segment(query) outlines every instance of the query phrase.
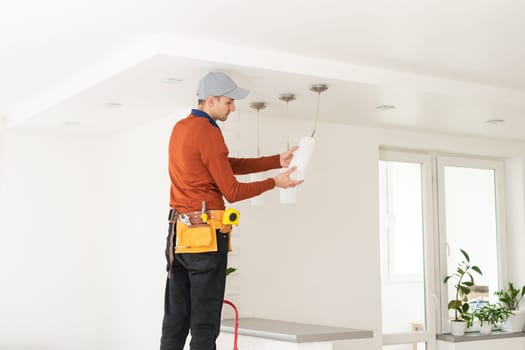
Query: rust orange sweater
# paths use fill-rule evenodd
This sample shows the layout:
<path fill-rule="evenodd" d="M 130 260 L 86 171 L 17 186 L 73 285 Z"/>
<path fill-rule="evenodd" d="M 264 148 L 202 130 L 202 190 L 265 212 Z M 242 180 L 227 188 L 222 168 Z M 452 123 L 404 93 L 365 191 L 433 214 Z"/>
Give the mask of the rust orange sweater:
<path fill-rule="evenodd" d="M 170 207 L 181 213 L 201 210 L 202 200 L 206 201 L 207 210 L 219 210 L 224 209 L 223 195 L 230 202 L 234 202 L 249 198 L 260 194 L 275 187 L 275 182 L 273 178 L 251 183 L 242 183 L 237 181 L 235 174 L 248 174 L 273 169 L 280 168 L 280 155 L 256 158 L 228 158 L 229 153 L 221 132 L 210 117 L 202 116 L 203 112 L 194 110 L 188 117 L 177 122 L 172 131 L 169 146 L 169 172 L 171 180 Z"/>

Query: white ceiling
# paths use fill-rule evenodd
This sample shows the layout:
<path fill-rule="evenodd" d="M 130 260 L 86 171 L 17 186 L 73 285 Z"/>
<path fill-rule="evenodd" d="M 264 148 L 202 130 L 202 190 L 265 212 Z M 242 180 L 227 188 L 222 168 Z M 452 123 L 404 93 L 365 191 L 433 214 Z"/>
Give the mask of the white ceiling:
<path fill-rule="evenodd" d="M 320 120 L 366 125 L 408 128 L 444 133 L 525 140 L 525 1 L 473 0 L 454 1 L 432 0 L 326 0 L 322 2 L 308 0 L 266 1 L 232 0 L 171 1 L 167 0 L 46 0 L 20 0 L 4 5 L 0 14 L 0 115 L 10 128 L 33 128 L 74 132 L 111 132 L 171 115 L 179 117 L 196 104 L 195 87 L 200 76 L 211 70 L 222 70 L 232 75 L 239 85 L 251 90 L 250 96 L 236 105 L 241 113 L 251 111 L 248 106 L 253 101 L 267 101 L 270 113 L 299 118 L 313 118 L 317 95 L 308 89 L 313 83 L 326 83 L 330 88 L 321 95 Z M 278 95 L 290 92 L 299 96 L 289 107 L 277 99 Z M 395 105 L 395 110 L 383 111 L 375 109 L 380 105 Z M 174 84 L 162 83 L 167 77 L 183 80 Z M 505 123 L 486 123 L 491 119 L 503 119 Z M 110 108 L 107 103 L 121 103 L 122 107 Z"/>

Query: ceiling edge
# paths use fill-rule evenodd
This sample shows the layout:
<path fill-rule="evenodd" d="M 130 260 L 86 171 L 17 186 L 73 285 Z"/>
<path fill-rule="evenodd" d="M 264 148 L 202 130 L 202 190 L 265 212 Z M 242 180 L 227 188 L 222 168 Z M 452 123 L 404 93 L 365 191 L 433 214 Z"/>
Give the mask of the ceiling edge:
<path fill-rule="evenodd" d="M 7 118 L 7 127 L 15 127 L 69 98 L 78 94 L 113 76 L 134 66 L 154 56 L 158 50 L 155 46 L 155 41 L 145 40 L 137 44 L 116 52 L 110 57 L 101 60 L 85 70 L 56 86 L 48 90 L 44 93 L 33 97 L 14 107 Z"/>

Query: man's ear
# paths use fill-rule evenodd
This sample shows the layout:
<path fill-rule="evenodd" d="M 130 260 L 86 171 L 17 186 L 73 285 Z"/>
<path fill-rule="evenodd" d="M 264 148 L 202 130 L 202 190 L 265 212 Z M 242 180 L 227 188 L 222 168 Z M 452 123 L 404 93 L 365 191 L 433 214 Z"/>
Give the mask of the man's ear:
<path fill-rule="evenodd" d="M 215 97 L 213 96 L 209 96 L 207 97 L 205 102 L 207 106 L 212 107 L 214 106 L 215 102 Z"/>

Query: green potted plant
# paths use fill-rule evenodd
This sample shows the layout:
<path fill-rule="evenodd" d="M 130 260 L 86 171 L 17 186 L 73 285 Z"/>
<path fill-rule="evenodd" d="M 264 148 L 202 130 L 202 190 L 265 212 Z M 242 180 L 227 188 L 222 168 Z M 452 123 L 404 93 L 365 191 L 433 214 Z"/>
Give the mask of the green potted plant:
<path fill-rule="evenodd" d="M 520 310 L 520 304 L 523 299 L 525 295 L 525 286 L 517 289 L 515 288 L 513 283 L 509 281 L 507 288 L 495 292 L 495 294 L 498 298 L 500 304 L 508 308 L 511 312 L 511 314 L 503 325 L 501 329 L 508 331 L 522 331 L 524 327 L 525 321 L 525 310 Z"/>
<path fill-rule="evenodd" d="M 475 272 L 482 276 L 482 273 L 479 267 L 470 263 L 470 258 L 466 251 L 460 248 L 460 251 L 464 258 L 458 265 L 454 273 L 445 277 L 444 282 L 445 284 L 452 280 L 456 283 L 453 286 L 455 290 L 455 297 L 448 302 L 448 310 L 454 310 L 454 318 L 451 322 L 451 331 L 453 335 L 463 335 L 468 322 L 470 326 L 472 322 L 472 317 L 469 312 L 468 295 L 471 291 L 471 287 L 475 284 L 472 272 Z"/>
<path fill-rule="evenodd" d="M 511 315 L 511 311 L 506 306 L 499 304 L 488 304 L 473 312 L 474 317 L 480 321 L 480 333 L 487 335 L 491 333 L 493 329 L 503 322 Z"/>

